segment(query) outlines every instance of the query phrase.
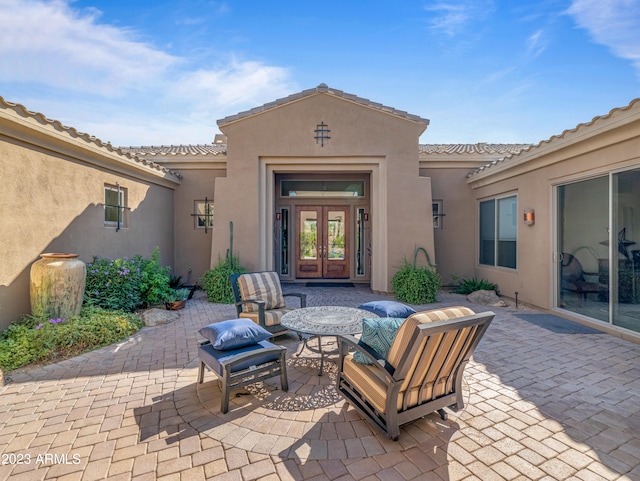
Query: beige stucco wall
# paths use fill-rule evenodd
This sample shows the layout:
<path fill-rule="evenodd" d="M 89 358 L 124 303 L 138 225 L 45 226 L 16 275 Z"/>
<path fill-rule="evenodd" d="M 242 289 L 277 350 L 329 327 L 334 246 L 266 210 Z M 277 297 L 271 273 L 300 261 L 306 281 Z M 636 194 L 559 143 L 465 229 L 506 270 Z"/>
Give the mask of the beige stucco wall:
<path fill-rule="evenodd" d="M 95 256 L 130 256 L 135 254 L 150 255 L 156 245 L 160 247 L 163 264 L 173 265 L 173 189 L 180 183 L 177 177 L 153 169 L 45 123 L 22 116 L 16 119 L 12 110 L 0 113 L 0 168 L 3 173 L 3 187 L 0 191 L 2 222 L 0 226 L 0 244 L 2 248 L 2 261 L 0 269 L 0 329 L 30 312 L 29 291 L 29 273 L 31 264 L 44 252 L 77 252 L 83 261 L 88 262 Z M 99 204 L 104 202 L 104 185 L 117 183 L 126 189 L 131 210 L 128 214 L 128 227 L 116 231 L 115 227 L 104 227 L 104 208 Z"/>
<path fill-rule="evenodd" d="M 429 159 L 425 157 L 421 164 L 421 175 L 431 177 L 433 201 L 441 200 L 444 216 L 440 219 L 442 228 L 434 229 L 435 261 L 443 285 L 456 285 L 460 278 L 470 279 L 475 273 L 475 253 L 474 244 L 475 214 L 476 204 L 473 194 L 467 183 L 467 174 L 475 167 L 480 166 L 483 161 L 472 161 L 450 158 L 443 161 L 433 157 Z"/>
<path fill-rule="evenodd" d="M 554 308 L 555 277 L 557 256 L 555 250 L 556 209 L 554 198 L 556 186 L 605 174 L 612 171 L 640 167 L 640 104 L 635 109 L 619 111 L 609 118 L 578 129 L 519 156 L 515 157 L 472 177 L 469 182 L 473 190 L 476 216 L 474 232 L 476 275 L 498 284 L 502 295 L 513 297 L 515 291 L 519 291 L 519 300 L 546 309 Z M 479 200 L 516 192 L 518 196 L 518 227 L 517 270 L 483 266 L 477 264 L 478 227 L 477 213 Z M 534 226 L 526 226 L 523 221 L 523 209 L 534 209 L 536 218 Z M 601 230 L 603 226 L 591 226 Z"/>
<path fill-rule="evenodd" d="M 240 254 L 241 262 L 249 269 L 271 269 L 273 264 L 272 238 L 273 220 L 273 184 L 275 172 L 367 172 L 371 174 L 372 193 L 371 206 L 372 245 L 373 259 L 371 286 L 373 290 L 389 291 L 391 278 L 400 265 L 404 256 L 412 258 L 415 245 L 424 246 L 433 256 L 433 234 L 431 214 L 431 187 L 429 178 L 418 177 L 418 137 L 424 129 L 423 124 L 324 93 L 319 93 L 260 113 L 222 124 L 221 129 L 227 137 L 227 178 L 216 178 L 214 231 L 211 255 L 214 263 L 219 253 L 223 257 L 229 245 L 229 221 L 234 223 L 234 253 Z M 314 130 L 322 120 L 331 131 L 329 141 L 323 147 L 314 140 Z"/>
<path fill-rule="evenodd" d="M 216 207 L 214 203 L 216 178 L 226 176 L 226 157 L 222 155 L 214 156 L 192 156 L 168 161 L 159 159 L 158 163 L 179 172 L 183 176 L 180 188 L 176 189 L 174 196 L 174 215 L 175 249 L 172 274 L 182 277 L 182 283 L 202 284 L 202 277 L 210 267 L 211 261 L 212 229 L 196 228 L 195 209 L 195 201 L 204 201 L 206 197 L 213 207 L 215 213 Z"/>

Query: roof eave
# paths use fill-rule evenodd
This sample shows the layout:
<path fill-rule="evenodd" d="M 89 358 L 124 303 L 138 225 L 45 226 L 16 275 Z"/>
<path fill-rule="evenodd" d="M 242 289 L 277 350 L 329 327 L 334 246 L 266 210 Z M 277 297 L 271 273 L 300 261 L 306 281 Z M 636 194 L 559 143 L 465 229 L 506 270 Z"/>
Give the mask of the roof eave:
<path fill-rule="evenodd" d="M 330 88 L 325 83 L 318 86 L 265 104 L 261 106 L 226 117 L 217 121 L 217 125 L 221 130 L 228 125 L 250 118 L 316 95 L 333 95 L 346 101 L 404 119 L 422 125 L 422 132 L 428 127 L 430 120 L 419 116 L 384 105 L 379 103 L 373 102 L 367 99 L 335 89 Z"/>
<path fill-rule="evenodd" d="M 634 122 L 640 123 L 640 99 L 634 99 L 627 106 L 613 109 L 606 115 L 594 117 L 590 122 L 578 124 L 575 128 L 564 130 L 562 134 L 553 136 L 546 140 L 540 142 L 529 149 L 483 166 L 468 175 L 467 182 L 472 185 L 482 185 L 537 169 L 554 163 L 567 157 L 558 158 L 557 153 L 574 148 L 571 157 L 583 154 L 596 148 L 602 148 L 602 145 L 593 146 L 584 141 L 615 130 Z"/>
<path fill-rule="evenodd" d="M 56 152 L 69 157 L 113 171 L 129 175 L 136 175 L 140 178 L 165 186 L 173 188 L 181 183 L 182 175 L 158 164 L 125 152 L 88 134 L 80 132 L 74 128 L 65 126 L 58 121 L 46 118 L 43 114 L 27 110 L 23 105 L 9 102 L 0 96 L 0 130 L 2 134 L 20 141 Z"/>

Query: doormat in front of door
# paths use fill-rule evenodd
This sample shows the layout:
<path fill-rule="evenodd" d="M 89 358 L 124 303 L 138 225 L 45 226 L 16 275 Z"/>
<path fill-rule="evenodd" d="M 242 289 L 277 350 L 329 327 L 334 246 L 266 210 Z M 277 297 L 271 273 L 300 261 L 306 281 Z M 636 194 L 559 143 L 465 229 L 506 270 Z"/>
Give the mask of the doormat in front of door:
<path fill-rule="evenodd" d="M 517 317 L 537 325 L 550 331 L 563 334 L 604 334 L 603 332 L 557 316 L 549 314 L 516 314 Z"/>
<path fill-rule="evenodd" d="M 354 284 L 350 282 L 307 282 L 305 287 L 354 287 Z"/>

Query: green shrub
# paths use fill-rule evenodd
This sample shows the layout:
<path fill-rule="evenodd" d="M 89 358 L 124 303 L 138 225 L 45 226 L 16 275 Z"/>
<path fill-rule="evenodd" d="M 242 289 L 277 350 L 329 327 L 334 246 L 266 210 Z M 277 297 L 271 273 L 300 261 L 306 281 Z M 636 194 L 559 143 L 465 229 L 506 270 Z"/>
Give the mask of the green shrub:
<path fill-rule="evenodd" d="M 161 266 L 160 261 L 160 252 L 158 247 L 156 247 L 150 259 L 144 260 L 141 270 L 141 285 L 140 283 L 141 296 L 143 303 L 150 305 L 164 302 L 167 298 L 173 294 L 173 290 L 169 285 L 170 280 L 169 275 L 170 268 Z"/>
<path fill-rule="evenodd" d="M 144 324 L 137 316 L 119 311 L 108 311 L 97 307 L 85 306 L 80 315 L 67 319 L 47 319 L 28 317 L 11 325 L 4 331 L 0 333 L 0 368 L 13 369 L 36 362 L 60 360 L 123 340 L 140 329 Z"/>
<path fill-rule="evenodd" d="M 411 265 L 405 258 L 400 269 L 394 276 L 391 283 L 398 300 L 412 304 L 424 304 L 436 302 L 436 295 L 440 287 L 440 278 L 430 261 L 429 256 L 423 248 L 417 248 L 414 254 L 414 261 Z M 420 251 L 423 251 L 427 257 L 429 267 L 417 267 L 417 256 Z"/>
<path fill-rule="evenodd" d="M 145 259 L 141 255 L 137 255 L 132 258 L 116 259 L 94 257 L 93 261 L 87 264 L 87 273 L 85 293 L 85 302 L 89 305 L 97 306 L 109 310 L 122 310 L 128 312 L 132 312 L 144 305 L 157 304 L 162 302 L 174 293 L 169 286 L 169 272 L 170 268 L 161 266 L 159 259 L 159 248 L 156 247 L 150 259 Z"/>
<path fill-rule="evenodd" d="M 203 289 L 206 291 L 209 302 L 230 304 L 234 302 L 234 297 L 229 278 L 230 274 L 236 274 L 245 273 L 246 269 L 241 265 L 238 256 L 229 255 L 222 259 L 219 255 L 217 264 L 210 270 L 205 273 L 203 277 Z"/>
<path fill-rule="evenodd" d="M 176 289 L 180 287 L 182 284 L 182 280 L 181 276 L 171 275 L 169 277 L 169 285 L 172 289 Z"/>
<path fill-rule="evenodd" d="M 133 258 L 113 259 L 94 257 L 93 261 L 87 264 L 87 274 L 85 292 L 85 304 L 96 306 L 110 310 L 122 310 L 128 312 L 132 312 L 142 305 L 141 282 L 141 274 L 145 260 L 138 255 Z"/>
<path fill-rule="evenodd" d="M 490 282 L 485 279 L 478 279 L 474 277 L 470 279 L 458 278 L 454 276 L 454 279 L 458 281 L 459 283 L 456 289 L 456 292 L 466 295 L 479 290 L 493 290 L 498 292 L 498 285 Z"/>
<path fill-rule="evenodd" d="M 173 289 L 173 291 L 171 295 L 166 299 L 166 302 L 175 302 L 183 300 L 187 300 L 190 293 L 190 290 L 186 288 L 180 288 L 176 289 Z"/>

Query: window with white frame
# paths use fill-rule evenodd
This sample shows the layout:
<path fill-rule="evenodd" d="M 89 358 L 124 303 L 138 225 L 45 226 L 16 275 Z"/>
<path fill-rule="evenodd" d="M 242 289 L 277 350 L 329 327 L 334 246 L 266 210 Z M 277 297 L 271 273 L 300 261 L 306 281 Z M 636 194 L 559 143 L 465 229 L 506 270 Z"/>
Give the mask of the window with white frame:
<path fill-rule="evenodd" d="M 516 269 L 517 263 L 517 195 L 503 197 L 482 201 L 479 205 L 479 264 L 496 266 Z"/>
<path fill-rule="evenodd" d="M 126 206 L 127 200 L 127 189 L 122 187 L 119 184 L 113 185 L 104 184 L 104 225 L 111 227 L 115 226 L 118 229 L 123 227 L 127 227 L 128 221 L 127 211 L 130 209 Z"/>
<path fill-rule="evenodd" d="M 212 228 L 213 222 L 213 204 L 209 200 L 205 201 L 195 201 L 195 213 L 196 211 L 195 220 L 195 228 L 208 229 Z"/>
<path fill-rule="evenodd" d="M 434 229 L 442 229 L 442 221 L 443 221 L 442 217 L 444 216 L 443 211 L 443 200 L 432 200 L 433 221 L 433 225 Z"/>

